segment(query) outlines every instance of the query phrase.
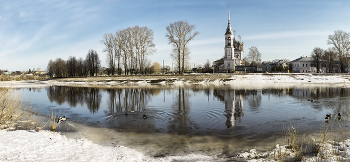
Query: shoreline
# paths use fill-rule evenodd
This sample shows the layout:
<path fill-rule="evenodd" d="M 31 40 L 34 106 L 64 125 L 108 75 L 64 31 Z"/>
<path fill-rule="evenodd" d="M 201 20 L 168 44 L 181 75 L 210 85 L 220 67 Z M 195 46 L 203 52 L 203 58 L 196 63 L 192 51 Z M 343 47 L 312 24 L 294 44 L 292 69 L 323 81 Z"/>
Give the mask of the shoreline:
<path fill-rule="evenodd" d="M 44 81 L 33 80 L 27 81 L 0 81 L 0 87 L 21 88 L 38 88 L 50 86 L 67 86 L 88 87 L 111 88 L 174 88 L 194 86 L 199 86 L 195 88 L 216 88 L 227 87 L 235 89 L 251 89 L 274 88 L 288 88 L 296 86 L 301 87 L 312 87 L 316 86 L 331 87 L 346 87 L 350 88 L 350 74 L 292 74 L 276 73 L 274 74 L 270 73 L 268 74 L 209 74 L 187 75 L 180 76 L 174 75 L 153 75 L 142 76 L 144 75 L 136 76 L 116 76 L 112 77 L 106 76 L 102 76 L 82 78 L 57 78 Z"/>

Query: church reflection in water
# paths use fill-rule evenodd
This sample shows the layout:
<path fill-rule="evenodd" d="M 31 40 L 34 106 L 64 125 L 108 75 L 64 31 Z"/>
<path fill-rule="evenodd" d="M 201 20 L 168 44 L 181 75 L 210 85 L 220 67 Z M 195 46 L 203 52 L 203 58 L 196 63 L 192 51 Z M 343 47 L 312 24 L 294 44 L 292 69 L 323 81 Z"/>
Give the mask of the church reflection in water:
<path fill-rule="evenodd" d="M 227 119 L 225 123 L 227 128 L 229 128 L 236 125 L 235 124 L 236 120 L 240 119 L 243 117 L 244 113 L 244 108 L 243 101 L 244 97 L 243 95 L 243 91 L 235 90 L 214 90 L 213 94 L 214 94 L 215 98 L 216 96 L 221 102 L 222 100 L 225 104 L 225 108 L 224 112 L 227 113 L 223 115 L 225 115 Z"/>

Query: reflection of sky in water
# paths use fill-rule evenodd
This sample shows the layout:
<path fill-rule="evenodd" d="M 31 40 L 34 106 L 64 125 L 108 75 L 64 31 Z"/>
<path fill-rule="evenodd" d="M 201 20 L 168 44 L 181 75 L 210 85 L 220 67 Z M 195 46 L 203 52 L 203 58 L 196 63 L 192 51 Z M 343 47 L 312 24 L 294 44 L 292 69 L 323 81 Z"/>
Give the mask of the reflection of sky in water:
<path fill-rule="evenodd" d="M 204 90 L 186 89 L 108 89 L 61 87 L 50 87 L 42 89 L 19 89 L 17 91 L 22 93 L 26 101 L 31 101 L 41 114 L 45 115 L 50 114 L 53 110 L 60 116 L 64 115 L 71 118 L 71 120 L 80 122 L 85 124 L 111 128 L 122 131 L 151 132 L 169 132 L 177 134 L 240 134 L 282 132 L 284 127 L 297 123 L 302 131 L 319 130 L 319 125 L 324 122 L 324 116 L 328 113 L 336 114 L 342 112 L 344 119 L 348 117 L 349 105 L 348 101 L 350 92 L 349 89 L 331 88 L 295 89 L 234 90 L 220 90 L 208 89 Z M 143 120 L 142 116 L 144 114 L 148 115 L 148 120 Z M 124 116 L 125 110 L 129 111 L 128 116 Z M 314 102 L 308 101 L 313 98 Z M 133 113 L 129 112 L 132 110 L 136 111 Z"/>

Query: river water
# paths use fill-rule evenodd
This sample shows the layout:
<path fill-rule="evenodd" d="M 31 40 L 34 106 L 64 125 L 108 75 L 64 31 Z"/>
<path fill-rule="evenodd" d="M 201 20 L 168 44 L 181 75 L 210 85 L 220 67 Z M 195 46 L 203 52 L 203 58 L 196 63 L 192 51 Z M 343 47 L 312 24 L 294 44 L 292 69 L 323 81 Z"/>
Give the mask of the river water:
<path fill-rule="evenodd" d="M 126 88 L 122 89 L 116 88 L 99 88 L 56 86 L 42 88 L 27 88 L 17 89 L 16 92 L 21 93 L 26 102 L 31 102 L 38 113 L 46 117 L 53 114 L 57 117 L 65 115 L 68 119 L 66 124 L 57 131 L 68 136 L 80 138 L 87 138 L 99 144 L 112 146 L 117 145 L 124 145 L 138 150 L 152 156 L 180 155 L 191 153 L 199 153 L 209 155 L 223 155 L 227 157 L 232 156 L 241 151 L 254 148 L 264 151 L 271 149 L 277 141 L 281 141 L 287 128 L 291 126 L 297 127 L 299 134 L 305 134 L 319 131 L 323 125 L 327 124 L 324 116 L 329 113 L 335 116 L 339 113 L 343 116 L 339 121 L 346 129 L 349 125 L 350 107 L 350 89 L 325 87 L 300 88 L 296 87 L 286 88 L 272 88 L 248 90 L 244 89 L 233 89 L 228 87 L 212 88 L 169 88 L 165 87 L 138 89 Z M 71 128 L 67 129 L 68 122 Z"/>

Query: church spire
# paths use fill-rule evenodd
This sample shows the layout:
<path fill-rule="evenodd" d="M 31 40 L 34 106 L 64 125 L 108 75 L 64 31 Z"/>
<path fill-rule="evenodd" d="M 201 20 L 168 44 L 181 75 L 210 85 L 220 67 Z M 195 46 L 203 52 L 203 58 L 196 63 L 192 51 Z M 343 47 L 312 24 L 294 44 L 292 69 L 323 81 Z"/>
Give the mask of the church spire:
<path fill-rule="evenodd" d="M 233 34 L 232 29 L 230 23 L 230 11 L 228 7 L 228 27 L 227 27 L 225 35 L 227 34 L 231 34 L 232 35 Z"/>
<path fill-rule="evenodd" d="M 228 7 L 228 23 L 230 23 L 230 9 Z"/>

